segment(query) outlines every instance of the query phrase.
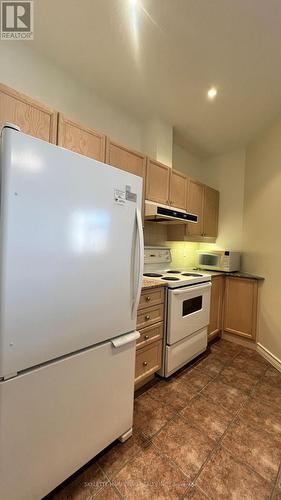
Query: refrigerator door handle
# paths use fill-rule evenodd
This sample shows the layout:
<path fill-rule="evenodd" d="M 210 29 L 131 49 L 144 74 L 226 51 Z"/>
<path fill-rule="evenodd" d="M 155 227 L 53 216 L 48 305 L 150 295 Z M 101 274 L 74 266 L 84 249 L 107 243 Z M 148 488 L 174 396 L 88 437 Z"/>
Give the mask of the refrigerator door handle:
<path fill-rule="evenodd" d="M 123 335 L 122 335 L 111 340 L 111 342 L 115 348 L 118 348 L 127 344 L 131 342 L 136 341 L 139 337 L 140 339 L 140 333 L 137 331 L 127 334 Z"/>
<path fill-rule="evenodd" d="M 138 266 L 135 265 L 135 271 L 133 284 L 134 288 L 134 295 L 132 307 L 132 312 L 131 316 L 134 321 L 136 319 L 137 309 L 140 297 L 142 285 L 143 272 L 144 262 L 144 249 L 143 234 L 141 213 L 140 209 L 136 209 L 137 234 L 136 243 L 137 247 L 136 250 L 136 254 L 138 254 L 139 259 Z"/>

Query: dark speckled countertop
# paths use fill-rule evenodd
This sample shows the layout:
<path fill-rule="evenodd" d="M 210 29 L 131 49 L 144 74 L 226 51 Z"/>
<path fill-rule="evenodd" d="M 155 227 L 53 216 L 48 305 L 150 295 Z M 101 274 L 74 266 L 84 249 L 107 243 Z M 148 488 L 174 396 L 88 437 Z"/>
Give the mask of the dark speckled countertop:
<path fill-rule="evenodd" d="M 261 276 L 253 274 L 240 271 L 234 272 L 228 273 L 230 272 L 213 271 L 201 270 L 201 271 L 212 276 L 216 276 L 221 275 L 234 277 L 247 279 L 264 280 L 265 278 Z M 199 268 L 198 271 L 200 271 L 200 270 Z"/>

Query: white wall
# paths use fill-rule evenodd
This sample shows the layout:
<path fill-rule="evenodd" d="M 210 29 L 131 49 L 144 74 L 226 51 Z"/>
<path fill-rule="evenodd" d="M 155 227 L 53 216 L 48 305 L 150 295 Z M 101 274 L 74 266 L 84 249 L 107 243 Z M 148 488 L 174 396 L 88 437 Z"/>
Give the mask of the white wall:
<path fill-rule="evenodd" d="M 85 87 L 79 82 L 73 79 L 71 75 L 67 73 L 48 59 L 38 54 L 28 47 L 20 42 L 6 42 L 0 41 L 0 60 L 1 74 L 0 81 L 54 108 L 72 118 L 109 135 L 116 140 L 134 149 L 142 151 L 143 129 L 143 123 L 127 113 L 108 102 L 102 99 L 91 90 Z"/>
<path fill-rule="evenodd" d="M 256 273 L 264 276 L 265 280 L 260 289 L 260 294 L 258 324 L 258 342 L 281 362 L 281 268 L 280 264 L 281 246 L 281 225 L 280 221 L 281 209 L 281 117 L 247 149 L 246 160 L 244 228 L 243 237 L 243 268 L 249 272 Z"/>
<path fill-rule="evenodd" d="M 242 247 L 243 220 L 244 200 L 245 159 L 245 150 L 240 150 L 208 159 L 203 162 L 204 170 L 204 182 L 220 191 L 219 231 L 216 246 L 222 248 L 241 251 Z"/>
<path fill-rule="evenodd" d="M 243 215 L 244 193 L 245 159 L 245 150 L 240 150 L 203 160 L 191 154 L 179 145 L 174 144 L 173 149 L 173 167 L 186 173 L 192 177 L 217 189 L 220 191 L 219 232 L 216 245 L 212 244 L 206 244 L 208 249 L 212 245 L 212 248 L 225 248 L 233 250 L 242 250 Z M 199 247 L 206 248 L 205 243 Z"/>
<path fill-rule="evenodd" d="M 172 167 L 173 159 L 173 128 L 172 126 L 157 118 L 153 118 L 145 123 L 144 127 L 143 144 L 143 149 L 144 153 L 162 163 L 168 166 Z"/>
<path fill-rule="evenodd" d="M 173 167 L 178 170 L 186 174 L 195 179 L 204 183 L 206 175 L 206 170 L 205 166 L 201 160 L 196 156 L 190 153 L 184 148 L 178 144 L 174 142 L 173 145 Z"/>

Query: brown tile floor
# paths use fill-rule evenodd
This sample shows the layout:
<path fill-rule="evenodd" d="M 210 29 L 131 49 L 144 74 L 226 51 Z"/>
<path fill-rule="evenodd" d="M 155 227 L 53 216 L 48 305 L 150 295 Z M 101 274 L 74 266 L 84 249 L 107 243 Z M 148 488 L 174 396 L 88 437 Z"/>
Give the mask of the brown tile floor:
<path fill-rule="evenodd" d="M 274 369 L 256 352 L 221 339 L 211 346 L 209 353 L 167 381 L 160 380 L 135 399 L 134 436 L 124 444 L 114 443 L 73 478 L 50 496 L 56 500 L 71 499 L 75 500 L 106 499 L 148 499 L 181 498 L 225 500 L 267 499 L 281 500 L 281 373 Z"/>

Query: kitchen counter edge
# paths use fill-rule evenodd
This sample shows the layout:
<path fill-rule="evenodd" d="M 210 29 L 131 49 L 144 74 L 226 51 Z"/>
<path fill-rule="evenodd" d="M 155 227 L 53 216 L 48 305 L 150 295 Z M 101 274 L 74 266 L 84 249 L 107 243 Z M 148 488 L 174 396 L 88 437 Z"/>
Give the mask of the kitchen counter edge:
<path fill-rule="evenodd" d="M 230 272 L 214 271 L 200 270 L 203 272 L 211 276 L 218 276 L 220 275 L 232 277 L 247 279 L 254 279 L 260 281 L 264 280 L 265 278 L 261 276 L 253 274 L 240 271 L 234 272 Z"/>
<path fill-rule="evenodd" d="M 159 280 L 156 280 L 152 278 L 146 278 L 148 277 L 144 278 L 143 277 L 142 284 L 142 290 L 152 288 L 161 287 L 166 286 L 166 282 L 165 281 L 159 282 Z"/>

